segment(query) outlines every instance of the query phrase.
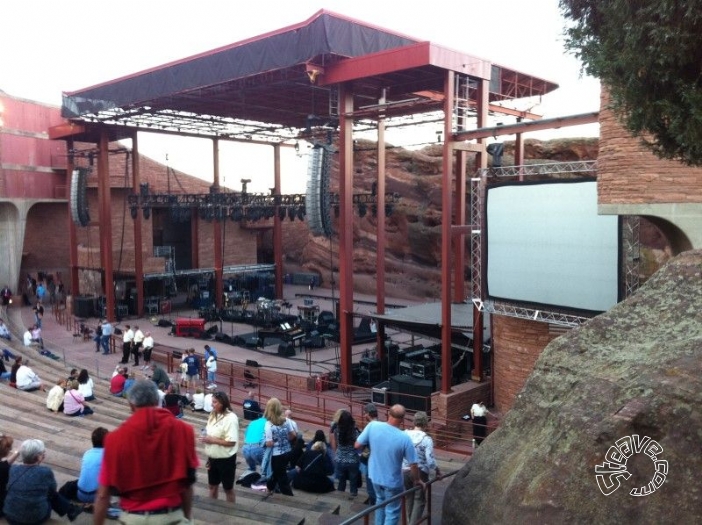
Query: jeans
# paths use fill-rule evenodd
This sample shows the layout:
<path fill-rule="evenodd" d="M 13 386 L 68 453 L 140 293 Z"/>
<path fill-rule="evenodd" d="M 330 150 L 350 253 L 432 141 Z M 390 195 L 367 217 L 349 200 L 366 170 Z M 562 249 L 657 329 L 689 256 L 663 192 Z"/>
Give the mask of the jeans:
<path fill-rule="evenodd" d="M 257 465 L 261 465 L 263 460 L 264 452 L 264 448 L 260 444 L 256 443 L 245 443 L 242 450 L 244 458 L 250 471 L 256 471 Z"/>
<path fill-rule="evenodd" d="M 375 505 L 376 501 L 376 495 L 372 481 L 368 476 L 368 464 L 361 462 L 359 465 L 359 470 L 361 475 L 365 477 L 366 486 L 369 502 L 371 505 Z"/>
<path fill-rule="evenodd" d="M 350 494 L 356 497 L 358 490 L 359 463 L 341 463 L 337 462 L 335 468 L 335 476 L 338 480 L 338 491 L 344 492 L 346 487 L 346 480 L 348 479 L 350 483 Z"/>
<path fill-rule="evenodd" d="M 109 335 L 102 335 L 100 339 L 100 343 L 102 347 L 103 351 L 103 353 L 108 354 L 110 350 L 109 347 L 109 343 L 111 336 Z"/>
<path fill-rule="evenodd" d="M 398 499 L 384 507 L 379 508 L 375 512 L 375 525 L 398 525 L 401 515 L 401 498 Z M 404 491 L 402 486 L 391 488 L 376 484 L 374 486 L 376 494 L 376 504 L 379 504 Z"/>
<path fill-rule="evenodd" d="M 424 513 L 426 502 L 426 494 L 424 490 L 415 491 L 406 496 L 406 512 L 409 525 L 413 525 L 417 523 Z M 410 470 L 403 471 L 404 486 L 404 490 L 408 490 L 414 487 L 414 483 Z M 429 481 L 429 474 L 420 470 L 419 472 L 421 480 L 425 483 Z"/>

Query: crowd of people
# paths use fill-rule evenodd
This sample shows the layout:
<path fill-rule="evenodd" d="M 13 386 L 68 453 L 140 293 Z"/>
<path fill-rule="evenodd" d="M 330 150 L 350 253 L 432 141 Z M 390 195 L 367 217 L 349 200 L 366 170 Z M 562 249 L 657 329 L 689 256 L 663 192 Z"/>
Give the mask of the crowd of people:
<path fill-rule="evenodd" d="M 365 405 L 363 431 L 349 410 L 338 410 L 327 433 L 320 429 L 308 443 L 290 411 L 274 396 L 262 408 L 252 391 L 242 402 L 243 416 L 248 423 L 241 443 L 238 417 L 227 394 L 216 388 L 217 352 L 207 344 L 202 358 L 191 348 L 183 352 L 180 377 L 173 378 L 159 365 L 151 362 L 152 335 L 128 324 L 122 334 L 122 358 L 109 381 L 109 393 L 126 399 L 133 414 L 111 433 L 103 427 L 94 428 L 91 447 L 83 454 L 79 478 L 58 491 L 51 469 L 41 465 L 46 452 L 43 441 L 26 439 L 19 450 L 12 450 L 12 439 L 0 436 L 0 509 L 11 523 L 42 523 L 53 511 L 72 520 L 81 512 L 94 509 L 96 524 L 120 512 L 133 515 L 164 514 L 170 523 L 188 523 L 192 518 L 192 488 L 200 462 L 197 456 L 195 433 L 191 425 L 180 421 L 186 410 L 210 414 L 198 440 L 204 445 L 206 475 L 210 498 L 218 499 L 220 487 L 227 502 L 235 503 L 234 485 L 245 479 L 266 498 L 277 493 L 293 497 L 293 489 L 316 493 L 348 491 L 349 499 L 355 499 L 365 483 L 368 505 L 380 504 L 405 490 L 419 487 L 406 497 L 408 522 L 416 524 L 426 510 L 424 487 L 432 475 L 441 476 L 435 460 L 426 412 L 416 412 L 412 429 L 404 430 L 405 410 L 400 404 L 390 408 L 387 421 L 381 422 L 374 404 Z M 96 399 L 96 384 L 87 369 L 73 369 L 68 377 L 59 377 L 46 395 L 46 410 L 74 418 L 93 414 L 90 402 Z M 33 372 L 27 359 L 17 357 L 9 372 L 0 370 L 18 390 L 46 390 L 43 381 Z M 26 486 L 19 477 L 43 491 L 30 513 L 18 506 L 15 491 Z M 398 523 L 402 501 L 397 500 L 375 510 L 376 524 Z M 109 340 L 116 328 L 102 319 L 95 331 L 96 352 L 109 353 Z M 39 299 L 34 307 L 35 323 L 24 337 L 25 345 L 42 344 L 41 331 L 43 308 Z M 246 469 L 240 477 L 236 476 L 237 456 L 241 446 Z M 474 422 L 479 424 L 487 409 L 479 405 L 472 410 Z M 110 494 L 120 493 L 118 510 Z M 133 370 L 141 370 L 147 378 L 139 380 Z M 133 457 L 128 469 L 120 458 Z M 3 325 L 0 321 L 0 337 L 4 337 Z"/>

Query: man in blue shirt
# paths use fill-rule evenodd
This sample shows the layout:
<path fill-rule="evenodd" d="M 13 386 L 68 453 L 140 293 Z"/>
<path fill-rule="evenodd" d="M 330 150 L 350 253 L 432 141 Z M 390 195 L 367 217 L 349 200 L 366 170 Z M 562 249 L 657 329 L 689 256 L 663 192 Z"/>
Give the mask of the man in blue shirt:
<path fill-rule="evenodd" d="M 213 348 L 208 345 L 204 345 L 204 349 L 205 351 L 204 355 L 204 359 L 206 362 L 210 355 L 213 355 L 216 359 L 218 358 L 217 351 Z"/>
<path fill-rule="evenodd" d="M 369 459 L 369 476 L 372 480 L 376 495 L 376 505 L 381 503 L 404 491 L 402 468 L 403 458 L 409 464 L 411 478 L 416 485 L 421 485 L 418 468 L 415 448 L 409 436 L 400 429 L 405 417 L 405 408 L 398 404 L 392 406 L 388 412 L 388 422 L 370 421 L 355 443 L 355 448 L 361 450 L 367 445 L 372 449 Z M 399 499 L 375 511 L 375 525 L 395 525 L 400 521 L 401 500 Z"/>
<path fill-rule="evenodd" d="M 104 319 L 102 325 L 102 333 L 100 341 L 101 346 L 104 354 L 106 355 L 110 353 L 109 344 L 110 339 L 113 332 L 113 328 L 107 319 Z"/>
<path fill-rule="evenodd" d="M 187 365 L 187 381 L 185 387 L 189 388 L 192 386 L 197 386 L 197 382 L 199 378 L 200 374 L 200 360 L 195 354 L 194 348 L 191 348 L 187 350 L 186 349 L 187 355 L 182 361 Z"/>
<path fill-rule="evenodd" d="M 92 431 L 91 439 L 93 447 L 84 453 L 82 459 L 77 491 L 78 500 L 85 503 L 93 503 L 98 486 L 98 477 L 102 463 L 104 451 L 104 438 L 108 431 L 103 427 L 99 427 Z"/>

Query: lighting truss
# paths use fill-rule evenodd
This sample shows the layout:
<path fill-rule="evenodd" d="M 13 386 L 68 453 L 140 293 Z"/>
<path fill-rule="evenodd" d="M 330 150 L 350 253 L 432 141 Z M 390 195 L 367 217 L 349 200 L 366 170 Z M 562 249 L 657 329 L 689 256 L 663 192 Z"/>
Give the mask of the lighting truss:
<path fill-rule="evenodd" d="M 560 312 L 521 307 L 513 304 L 488 300 L 483 303 L 484 311 L 492 314 L 501 315 L 542 322 L 563 326 L 571 327 L 580 325 L 589 320 L 589 318 L 580 316 L 571 315 Z"/>
<path fill-rule="evenodd" d="M 515 177 L 524 176 L 547 175 L 578 173 L 583 174 L 589 173 L 596 174 L 597 170 L 597 161 L 575 161 L 573 162 L 559 162 L 540 164 L 512 166 L 507 166 L 496 168 L 485 168 L 478 171 L 477 176 L 502 177 Z"/>

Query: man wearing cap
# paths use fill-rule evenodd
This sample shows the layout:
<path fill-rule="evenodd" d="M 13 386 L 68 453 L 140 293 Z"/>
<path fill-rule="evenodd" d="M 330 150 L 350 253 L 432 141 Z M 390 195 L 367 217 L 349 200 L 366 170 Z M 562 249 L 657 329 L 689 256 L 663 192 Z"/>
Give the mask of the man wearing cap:
<path fill-rule="evenodd" d="M 368 498 L 364 503 L 371 505 L 371 506 L 376 504 L 376 496 L 372 481 L 368 474 L 368 465 L 370 454 L 370 447 L 367 446 L 362 449 L 360 456 L 360 473 L 365 476 Z M 378 413 L 376 405 L 372 403 L 368 403 L 364 408 L 364 412 L 366 419 L 369 423 L 378 419 Z"/>
<path fill-rule="evenodd" d="M 373 451 L 369 459 L 369 475 L 373 482 L 376 495 L 376 503 L 380 504 L 403 492 L 404 488 L 402 469 L 403 460 L 407 460 L 410 470 L 410 477 L 413 483 L 419 486 L 423 485 L 419 477 L 415 448 L 409 436 L 400 429 L 405 418 L 405 407 L 397 403 L 389 409 L 387 423 L 372 421 L 365 428 L 354 445 L 356 449 L 362 450 L 364 446 L 369 445 Z M 383 507 L 378 508 L 375 512 L 375 525 L 395 525 L 400 521 L 401 499 L 397 499 Z"/>

